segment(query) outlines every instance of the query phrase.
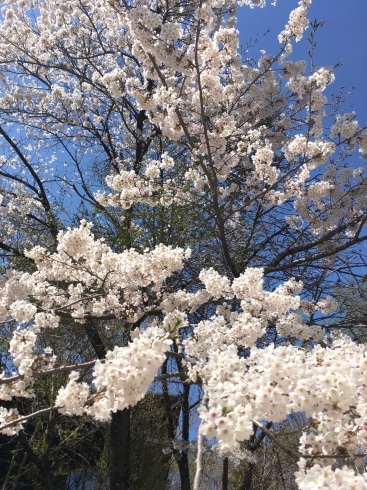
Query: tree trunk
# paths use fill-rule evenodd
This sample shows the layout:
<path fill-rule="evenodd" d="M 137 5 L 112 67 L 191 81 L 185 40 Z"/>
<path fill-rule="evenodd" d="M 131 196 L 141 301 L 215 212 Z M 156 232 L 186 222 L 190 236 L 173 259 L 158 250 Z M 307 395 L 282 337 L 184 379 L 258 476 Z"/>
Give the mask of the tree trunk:
<path fill-rule="evenodd" d="M 229 462 L 228 457 L 225 457 L 223 460 L 222 479 L 222 490 L 228 490 L 228 480 Z"/>
<path fill-rule="evenodd" d="M 190 477 L 190 471 L 188 457 L 186 451 L 179 451 L 174 448 L 173 454 L 177 461 L 180 476 L 181 486 L 181 490 L 191 490 Z M 174 440 L 176 435 L 176 423 L 173 416 L 172 409 L 172 401 L 169 393 L 167 381 L 162 381 L 163 397 L 165 402 L 165 406 L 167 419 L 167 427 L 168 435 L 171 440 Z M 184 385 L 184 391 L 181 404 L 182 416 L 182 437 L 184 441 L 189 442 L 189 425 L 190 419 L 189 400 L 190 386 Z M 162 370 L 162 374 L 167 374 L 167 360 L 163 363 Z M 179 360 L 177 363 L 180 371 L 182 370 L 182 365 Z"/>
<path fill-rule="evenodd" d="M 182 452 L 181 454 L 181 458 L 177 461 L 180 475 L 181 483 L 181 490 L 191 490 L 190 478 L 190 474 L 188 462 L 188 458 L 186 452 Z"/>
<path fill-rule="evenodd" d="M 183 401 L 182 406 L 182 437 L 185 442 L 189 443 L 189 427 L 190 417 L 189 400 L 190 386 L 184 385 Z M 190 477 L 190 473 L 187 452 L 182 450 L 181 457 L 178 461 L 178 465 L 180 474 L 181 482 L 181 490 L 191 490 Z M 180 366 L 181 370 L 183 368 Z"/>
<path fill-rule="evenodd" d="M 110 490 L 129 490 L 129 464 L 130 442 L 130 409 L 126 407 L 126 409 L 112 413 L 110 431 L 110 453 L 109 464 Z"/>
<path fill-rule="evenodd" d="M 251 490 L 252 486 L 252 482 L 253 474 L 255 468 L 255 464 L 251 463 L 249 463 L 249 465 L 248 469 L 245 474 L 240 487 L 240 490 Z"/>

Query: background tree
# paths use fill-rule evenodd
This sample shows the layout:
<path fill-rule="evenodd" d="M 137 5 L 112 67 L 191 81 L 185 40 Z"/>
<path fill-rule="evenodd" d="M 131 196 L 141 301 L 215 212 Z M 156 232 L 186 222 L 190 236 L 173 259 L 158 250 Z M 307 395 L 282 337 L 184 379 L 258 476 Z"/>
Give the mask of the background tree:
<path fill-rule="evenodd" d="M 367 339 L 366 338 L 366 305 L 366 288 L 364 276 L 356 273 L 355 280 L 343 286 L 339 285 L 336 286 L 334 294 L 338 301 L 339 307 L 338 311 L 339 315 L 329 327 L 332 332 L 339 330 L 344 334 L 350 335 L 357 343 L 365 343 Z"/>

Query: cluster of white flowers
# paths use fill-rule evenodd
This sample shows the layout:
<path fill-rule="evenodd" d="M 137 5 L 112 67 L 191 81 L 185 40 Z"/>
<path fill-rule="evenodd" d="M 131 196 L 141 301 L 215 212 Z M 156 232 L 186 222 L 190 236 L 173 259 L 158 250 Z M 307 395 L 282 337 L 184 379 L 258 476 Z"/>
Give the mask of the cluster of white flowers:
<path fill-rule="evenodd" d="M 251 8 L 258 7 L 264 7 L 266 4 L 266 0 L 242 0 L 238 3 L 241 5 L 247 5 L 251 7 Z"/>
<path fill-rule="evenodd" d="M 311 456 L 321 464 L 325 464 L 326 460 L 317 459 L 317 455 L 337 456 L 339 450 L 352 454 L 364 453 L 367 447 L 366 414 L 366 395 L 364 387 L 365 354 L 366 350 L 365 345 L 357 349 L 350 339 L 342 338 L 330 348 L 317 347 L 309 351 L 290 346 L 253 351 L 248 359 L 238 359 L 236 345 L 216 347 L 209 352 L 209 359 L 200 371 L 208 401 L 208 408 L 202 407 L 201 412 L 203 433 L 209 437 L 216 437 L 220 445 L 236 448 L 239 441 L 249 438 L 252 433 L 252 419 L 280 422 L 292 411 L 304 411 L 307 417 L 313 417 L 313 432 L 304 433 L 301 439 L 301 453 Z"/>
<path fill-rule="evenodd" d="M 356 114 L 353 112 L 340 115 L 336 115 L 336 120 L 334 124 L 331 128 L 331 136 L 336 138 L 337 137 L 347 142 L 351 149 L 351 150 L 355 149 L 358 144 L 359 150 L 363 159 L 367 159 L 367 133 L 366 128 L 362 128 L 358 123 L 358 122 L 355 118 Z"/>
<path fill-rule="evenodd" d="M 148 327 L 147 329 L 132 332 L 132 340 L 127 347 L 115 347 L 113 351 L 108 351 L 105 362 L 97 361 L 94 370 L 94 384 L 100 395 L 88 411 L 99 420 L 106 420 L 110 417 L 110 413 L 134 405 L 144 397 L 155 377 L 166 356 L 166 352 L 172 342 L 168 337 L 165 331 L 158 327 Z"/>
<path fill-rule="evenodd" d="M 310 161 L 310 165 L 302 169 L 303 171 L 299 178 L 300 182 L 304 181 L 309 175 L 309 171 L 326 162 L 334 152 L 336 146 L 331 142 L 325 142 L 320 140 L 316 141 L 310 141 L 303 135 L 297 134 L 283 148 L 284 153 L 288 161 L 295 161 L 300 156 L 305 157 Z M 304 173 L 307 172 L 307 177 Z"/>
<path fill-rule="evenodd" d="M 96 362 L 94 369 L 94 393 L 85 382 L 78 382 L 79 373 L 75 371 L 71 372 L 68 384 L 60 389 L 56 398 L 55 405 L 62 414 L 70 415 L 80 415 L 86 412 L 92 415 L 99 420 L 109 420 L 111 412 L 115 412 L 134 405 L 145 396 L 159 368 L 162 364 L 172 342 L 165 331 L 158 327 L 149 327 L 144 330 L 138 330 L 131 333 L 132 341 L 125 347 L 115 347 L 113 351 L 108 351 L 105 360 Z M 89 399 L 93 402 L 87 406 L 86 404 Z"/>
<path fill-rule="evenodd" d="M 181 328 L 188 326 L 187 316 L 181 312 L 177 310 L 174 311 L 169 313 L 165 316 L 163 323 L 163 327 L 167 332 L 172 333 L 176 332 Z"/>
<path fill-rule="evenodd" d="M 0 426 L 6 425 L 10 422 L 14 421 L 19 418 L 19 413 L 17 409 L 9 409 L 9 410 L 3 407 L 0 407 Z M 18 424 L 2 430 L 0 432 L 3 434 L 10 436 L 16 435 L 22 428 L 21 424 Z"/>
<path fill-rule="evenodd" d="M 317 138 L 320 138 L 323 134 L 323 129 L 322 122 L 325 114 L 324 107 L 327 101 L 326 97 L 322 93 L 329 84 L 333 82 L 335 78 L 333 72 L 332 68 L 327 68 L 323 67 L 314 71 L 309 77 L 305 77 L 300 70 L 292 70 L 295 72 L 293 76 L 290 76 L 289 80 L 286 86 L 296 94 L 297 94 L 299 98 L 305 102 L 307 101 L 307 110 L 312 117 L 312 126 L 310 129 L 310 133 Z"/>
<path fill-rule="evenodd" d="M 170 313 L 174 312 L 176 314 L 177 310 L 180 311 L 187 311 L 192 312 L 196 311 L 199 306 L 204 304 L 212 297 L 205 288 L 194 293 L 191 293 L 184 290 L 181 290 L 175 293 L 169 293 L 171 294 L 164 293 L 162 297 L 163 298 L 160 304 L 163 313 Z"/>
<path fill-rule="evenodd" d="M 320 310 L 323 314 L 327 314 L 331 312 L 336 310 L 338 305 L 335 299 L 329 296 L 328 297 L 318 302 L 318 306 Z"/>
<path fill-rule="evenodd" d="M 313 490 L 317 488 L 348 490 L 365 490 L 367 483 L 367 473 L 359 474 L 356 475 L 354 470 L 345 466 L 335 469 L 330 465 L 323 467 L 317 464 L 309 467 L 306 460 L 302 459 L 300 460 L 299 465 L 300 470 L 295 474 L 296 478 L 296 482 L 300 490 Z"/>
<path fill-rule="evenodd" d="M 15 331 L 10 342 L 9 351 L 13 359 L 14 364 L 18 369 L 20 375 L 31 376 L 35 360 L 37 356 L 34 349 L 37 336 L 32 328 L 23 328 L 23 329 Z"/>
<path fill-rule="evenodd" d="M 86 382 L 81 382 L 83 383 L 77 382 L 80 374 L 76 371 L 72 371 L 69 376 L 69 381 L 66 386 L 59 389 L 55 402 L 55 406 L 59 408 L 59 412 L 65 415 L 71 416 L 74 415 L 82 415 L 85 410 L 85 404 L 89 395 L 89 388 Z"/>
<path fill-rule="evenodd" d="M 18 300 L 11 304 L 9 311 L 11 315 L 16 321 L 21 322 L 27 322 L 31 320 L 37 311 L 37 307 L 29 302 L 22 300 Z"/>
<path fill-rule="evenodd" d="M 106 177 L 107 186 L 118 192 L 117 194 L 105 194 L 98 191 L 95 195 L 96 199 L 105 206 L 112 206 L 125 208 L 129 208 L 132 204 L 137 202 L 144 203 L 154 206 L 159 203 L 163 205 L 170 205 L 174 199 L 179 201 L 179 196 L 175 196 L 177 193 L 174 182 L 169 179 L 165 179 L 165 184 L 162 188 L 161 178 L 163 177 L 162 171 L 172 168 L 174 161 L 168 154 L 164 153 L 160 161 L 146 159 L 144 172 L 138 175 L 133 170 L 127 171 L 122 170 L 119 174 Z"/>
<path fill-rule="evenodd" d="M 309 23 L 307 17 L 308 8 L 311 4 L 311 0 L 300 0 L 298 3 L 299 7 L 293 10 L 290 15 L 289 20 L 283 31 L 279 35 L 279 41 L 287 46 L 287 53 L 289 54 L 291 51 L 290 39 L 294 36 L 297 42 L 302 38 L 304 30 L 308 27 Z"/>
<path fill-rule="evenodd" d="M 296 76 L 304 74 L 306 70 L 306 64 L 304 60 L 296 61 L 298 62 L 294 62 L 287 60 L 289 61 L 283 61 L 284 73 L 283 77 L 288 78 L 295 78 Z"/>
<path fill-rule="evenodd" d="M 199 278 L 204 285 L 209 295 L 216 299 L 217 299 L 230 292 L 230 282 L 227 278 L 222 276 L 211 267 L 210 269 L 201 271 L 199 277 Z"/>
<path fill-rule="evenodd" d="M 254 453 L 244 448 L 238 449 L 230 449 L 229 447 L 225 447 L 216 445 L 211 447 L 214 449 L 212 450 L 217 452 L 220 457 L 225 458 L 229 458 L 232 464 L 236 466 L 240 465 L 244 461 L 254 464 L 258 463 L 258 458 L 254 454 Z"/>
<path fill-rule="evenodd" d="M 157 302 L 148 302 L 141 288 L 152 286 L 156 294 L 167 277 L 183 267 L 184 260 L 189 258 L 191 251 L 159 245 L 150 252 L 140 254 L 132 248 L 120 254 L 114 252 L 101 240 L 94 240 L 90 224 L 82 221 L 79 227 L 59 234 L 57 252 L 53 254 L 38 246 L 27 252 L 27 256 L 33 259 L 39 269 L 34 273 L 13 273 L 5 286 L 0 309 L 0 318 L 5 320 L 14 319 L 20 322 L 31 321 L 34 317 L 36 330 L 44 326 L 56 327 L 60 321 L 54 311 L 58 308 L 70 313 L 75 319 L 83 319 L 88 313 L 99 317 L 105 314 L 126 315 L 132 319 L 141 317 L 147 309 L 157 306 Z M 70 284 L 66 291 L 53 285 L 59 281 L 65 281 Z M 50 312 L 37 313 L 37 306 Z M 26 297 L 34 299 L 32 303 L 26 301 Z"/>
<path fill-rule="evenodd" d="M 119 191 L 119 195 L 106 196 L 100 193 L 96 193 L 96 197 L 99 202 L 104 205 L 120 206 L 124 208 L 129 208 L 133 202 L 152 202 L 151 197 L 153 193 L 153 190 L 149 180 L 147 181 L 143 178 L 132 171 L 121 171 L 118 175 L 107 178 L 107 184 L 112 188 Z M 159 169 L 156 166 L 153 173 L 153 166 L 147 166 L 147 177 L 151 179 L 158 176 Z"/>
<path fill-rule="evenodd" d="M 48 313 L 36 313 L 34 316 L 34 331 L 38 331 L 43 328 L 49 327 L 53 328 L 57 328 L 59 325 L 60 321 L 60 317 L 52 313 L 46 312 Z"/>
<path fill-rule="evenodd" d="M 358 121 L 355 120 L 355 115 L 357 115 L 353 112 L 342 115 L 337 115 L 336 120 L 334 124 L 331 129 L 331 135 L 335 137 L 339 135 L 345 139 L 351 139 L 355 136 L 359 129 Z"/>
<path fill-rule="evenodd" d="M 0 384 L 0 400 L 11 401 L 14 397 L 33 398 L 36 396 L 32 388 L 32 381 L 29 377 L 26 382 L 22 379 L 12 383 Z M 1 423 L 5 423 L 4 419 Z"/>

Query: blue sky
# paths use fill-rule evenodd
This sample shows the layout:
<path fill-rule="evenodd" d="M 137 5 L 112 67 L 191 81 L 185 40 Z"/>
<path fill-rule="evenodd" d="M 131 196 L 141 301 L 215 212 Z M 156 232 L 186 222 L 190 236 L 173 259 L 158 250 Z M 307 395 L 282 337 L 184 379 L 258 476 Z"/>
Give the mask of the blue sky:
<path fill-rule="evenodd" d="M 356 87 L 352 96 L 348 99 L 347 106 L 354 105 L 349 111 L 354 110 L 357 114 L 357 119 L 360 125 L 367 125 L 367 0 L 313 0 L 308 17 L 312 21 L 316 19 L 325 23 L 323 27 L 318 29 L 316 36 L 317 47 L 315 54 L 315 66 L 334 66 L 339 60 L 343 60 L 343 65 L 335 71 L 336 80 L 328 90 L 329 94 L 338 93 L 341 86 L 345 87 L 346 94 L 352 86 Z M 267 0 L 266 8 L 257 8 L 251 9 L 246 6 L 239 8 L 237 12 L 238 22 L 237 26 L 240 33 L 240 42 L 245 47 L 250 39 L 254 39 L 257 34 L 262 35 L 270 28 L 269 32 L 249 53 L 257 60 L 260 49 L 265 49 L 268 53 L 277 54 L 280 46 L 277 39 L 277 35 L 284 27 L 288 20 L 290 11 L 298 6 L 298 0 L 278 0 L 275 7 L 271 5 L 271 0 Z M 293 43 L 295 49 L 289 59 L 293 60 L 302 59 L 307 59 L 309 44 L 306 40 L 307 35 L 298 43 Z M 310 32 L 309 28 L 306 33 Z"/>

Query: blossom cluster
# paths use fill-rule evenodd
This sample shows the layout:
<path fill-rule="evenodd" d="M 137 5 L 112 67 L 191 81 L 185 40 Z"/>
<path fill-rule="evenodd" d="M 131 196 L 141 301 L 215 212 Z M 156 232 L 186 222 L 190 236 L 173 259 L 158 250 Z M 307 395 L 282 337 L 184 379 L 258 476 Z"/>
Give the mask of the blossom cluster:
<path fill-rule="evenodd" d="M 208 401 L 208 407 L 202 407 L 203 431 L 209 437 L 216 437 L 222 446 L 232 448 L 238 447 L 238 441 L 248 439 L 252 432 L 252 419 L 280 422 L 292 411 L 303 412 L 313 420 L 312 430 L 304 433 L 301 439 L 300 446 L 301 453 L 311 457 L 321 465 L 329 464 L 322 456 L 336 457 L 343 452 L 357 457 L 365 452 L 367 447 L 365 385 L 364 378 L 365 360 L 365 345 L 357 349 L 350 339 L 342 338 L 330 348 L 317 347 L 312 350 L 306 350 L 291 346 L 277 347 L 270 346 L 263 350 L 254 350 L 248 359 L 239 359 L 234 344 L 211 349 L 207 363 L 200 371 Z M 340 366 L 340 352 L 345 362 Z"/>
<path fill-rule="evenodd" d="M 1 302 L 0 317 L 5 320 L 13 319 L 23 323 L 34 319 L 37 329 L 46 326 L 57 327 L 59 320 L 56 310 L 67 312 L 74 318 L 82 321 L 87 314 L 101 317 L 106 313 L 117 317 L 126 316 L 132 321 L 137 320 L 148 310 L 157 306 L 158 299 L 157 295 L 165 279 L 175 271 L 182 268 L 184 262 L 190 255 L 190 251 L 161 245 L 143 255 L 132 249 L 119 254 L 114 252 L 101 240 L 94 240 L 90 224 L 83 221 L 79 227 L 59 234 L 57 252 L 53 254 L 38 246 L 25 253 L 37 264 L 38 270 L 34 273 L 12 273 L 5 285 Z M 66 281 L 69 285 L 67 290 L 56 285 L 61 281 Z M 151 299 L 141 289 L 151 287 Z"/>
<path fill-rule="evenodd" d="M 85 407 L 89 394 L 89 388 L 86 382 L 78 382 L 79 374 L 77 371 L 72 371 L 69 376 L 69 381 L 66 386 L 59 389 L 55 402 L 55 404 L 61 414 L 70 416 L 75 415 L 81 415 L 85 412 Z"/>
<path fill-rule="evenodd" d="M 94 370 L 94 384 L 98 392 L 102 393 L 94 403 L 89 412 L 96 418 L 100 420 L 108 419 L 111 411 L 115 412 L 134 405 L 144 397 L 164 360 L 172 342 L 160 327 L 149 327 L 145 330 L 132 332 L 132 342 L 126 347 L 115 347 L 113 351 L 108 351 L 105 362 L 97 361 Z"/>
<path fill-rule="evenodd" d="M 300 490 L 312 490 L 315 488 L 323 488 L 353 490 L 362 490 L 366 487 L 367 473 L 360 474 L 356 475 L 354 470 L 346 466 L 334 469 L 330 465 L 323 467 L 317 464 L 313 466 L 307 466 L 307 461 L 301 459 L 299 464 L 300 470 L 295 474 L 296 478 L 296 482 Z"/>
<path fill-rule="evenodd" d="M 78 382 L 79 373 L 75 371 L 70 374 L 68 384 L 59 390 L 55 403 L 60 413 L 70 416 L 75 415 L 81 415 L 86 412 L 99 420 L 108 420 L 111 413 L 137 404 L 145 395 L 148 390 L 165 358 L 167 350 L 172 342 L 160 327 L 149 327 L 145 329 L 132 332 L 132 341 L 125 347 L 115 347 L 112 351 L 108 351 L 105 359 L 96 361 L 93 374 L 94 390 L 90 390 L 86 382 Z M 92 404 L 86 405 L 89 399 L 93 400 Z"/>

